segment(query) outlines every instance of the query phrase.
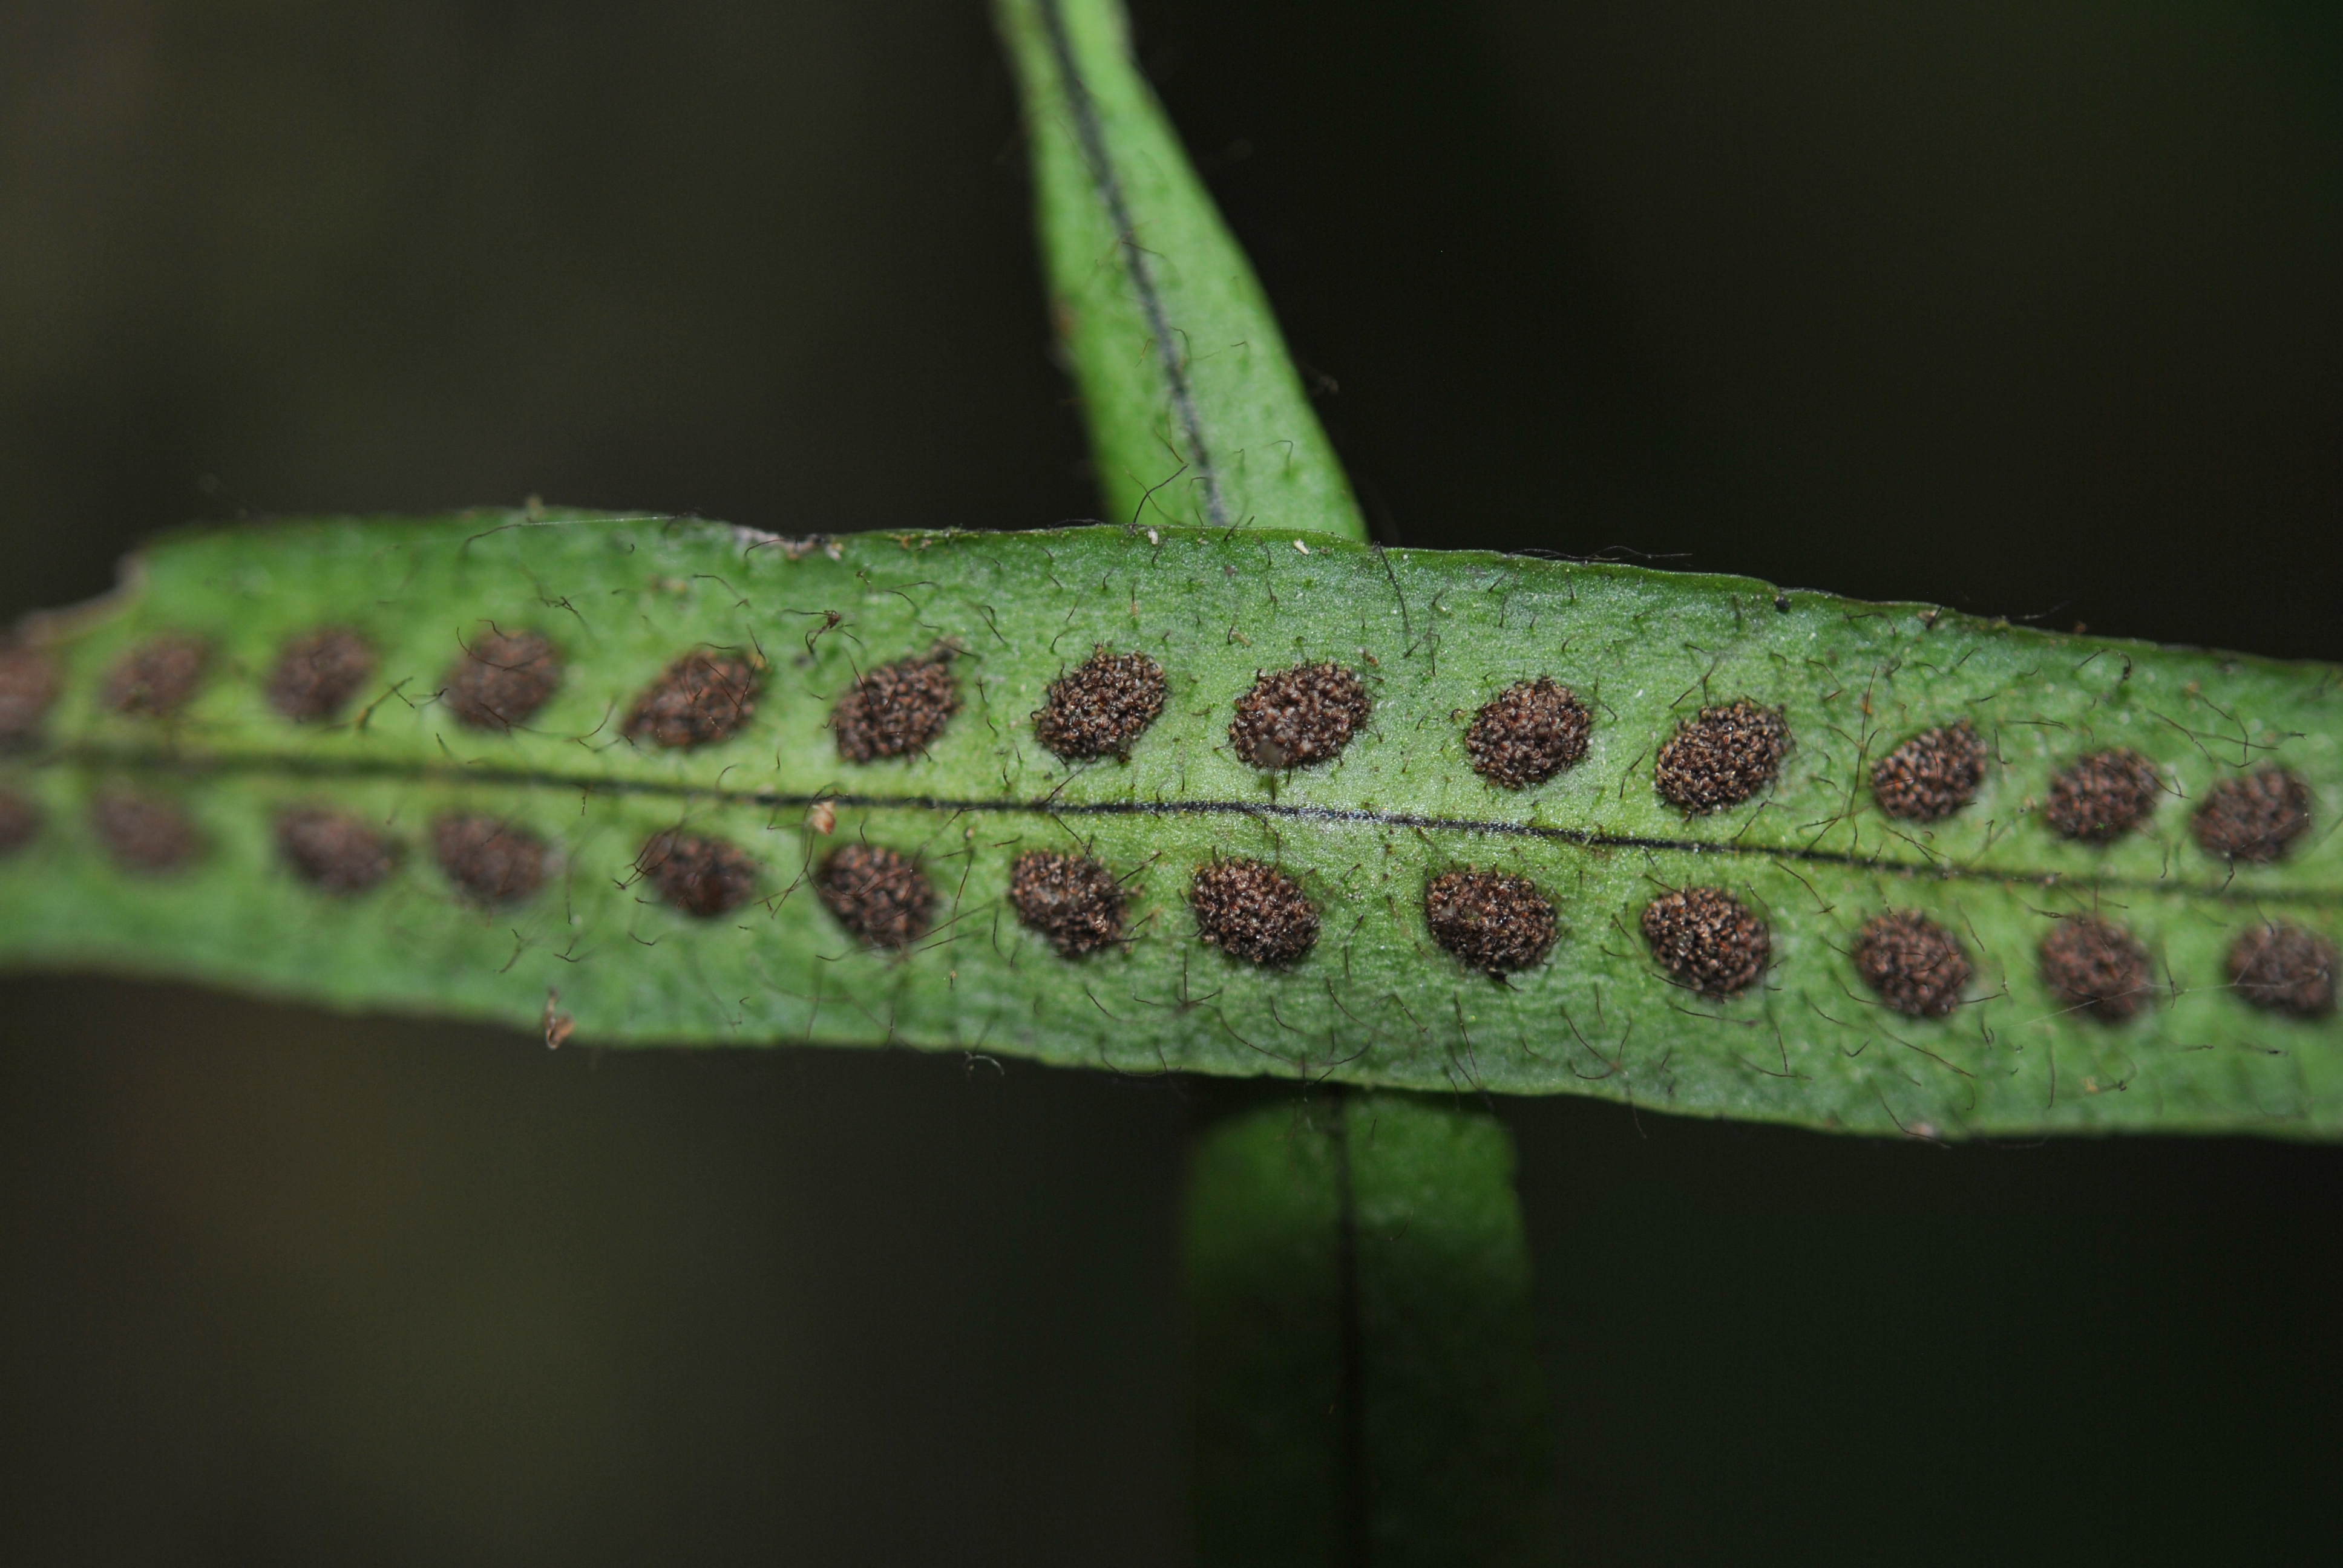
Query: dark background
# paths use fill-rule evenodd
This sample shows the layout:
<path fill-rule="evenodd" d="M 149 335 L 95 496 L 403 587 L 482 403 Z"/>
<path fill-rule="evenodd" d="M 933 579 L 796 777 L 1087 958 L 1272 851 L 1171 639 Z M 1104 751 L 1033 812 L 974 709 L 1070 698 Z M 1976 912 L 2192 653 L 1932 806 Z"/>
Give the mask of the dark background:
<path fill-rule="evenodd" d="M 2343 656 L 2343 15 L 2326 5 L 1917 6 L 1142 0 L 1142 55 L 1278 305 L 1380 531 L 1406 544 L 1627 550 L 1810 586 L 2296 657 Z M 886 1053 L 558 1053 L 498 1032 L 365 1020 L 109 980 L 0 982 L 0 1553 L 22 1562 L 1170 1562 L 1182 1550 L 1176 1202 L 1187 1104 L 1177 1089 Z M 1011 93 L 975 0 L 351 6 L 50 0 L 0 9 L 0 612 L 87 597 L 139 535 L 196 516 L 548 500 L 694 510 L 765 528 L 1031 527 L 1091 511 L 1078 427 L 1048 357 Z M 1672 1120 L 1556 1100 L 1513 1104 L 1560 1427 L 1565 1526 L 1580 1562 L 2292 1559 L 2333 1543 L 2343 1152 L 2264 1143 L 2147 1141 L 1942 1151 Z"/>

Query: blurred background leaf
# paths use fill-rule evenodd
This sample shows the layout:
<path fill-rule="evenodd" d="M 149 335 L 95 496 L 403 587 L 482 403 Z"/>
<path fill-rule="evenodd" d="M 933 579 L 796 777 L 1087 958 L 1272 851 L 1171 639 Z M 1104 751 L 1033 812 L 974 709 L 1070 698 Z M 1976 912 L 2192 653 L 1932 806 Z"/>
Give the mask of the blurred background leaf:
<path fill-rule="evenodd" d="M 2343 26 L 2326 7 L 1996 6 L 1896 19 L 1862 8 L 1162 2 L 1136 5 L 1141 56 L 1269 291 L 1376 528 L 1412 545 L 1632 548 L 1823 588 L 2291 656 L 2343 658 Z M 1081 1075 L 872 1055 L 575 1056 L 510 1036 L 337 1019 L 159 988 L 15 979 L 0 987 L 0 1426 L 9 1460 L 0 1543 L 14 1558 L 155 1561 L 1176 1561 L 1182 1543 L 1175 1211 L 1183 1111 L 1176 1091 Z M 1010 82 L 980 4 L 420 5 L 387 11 L 37 0 L 0 13 L 0 481 L 8 611 L 96 593 L 132 538 L 196 515 L 518 501 L 688 508 L 762 528 L 1029 527 L 1096 510 L 1065 383 L 1050 361 Z M 1967 1559 L 2021 1542 L 2040 1554 L 2270 1556 L 2328 1537 L 2343 1151 L 2160 1141 L 1941 1152 L 1552 1103 L 1511 1104 L 1557 1416 L 1564 1518 L 1577 1561 Z"/>

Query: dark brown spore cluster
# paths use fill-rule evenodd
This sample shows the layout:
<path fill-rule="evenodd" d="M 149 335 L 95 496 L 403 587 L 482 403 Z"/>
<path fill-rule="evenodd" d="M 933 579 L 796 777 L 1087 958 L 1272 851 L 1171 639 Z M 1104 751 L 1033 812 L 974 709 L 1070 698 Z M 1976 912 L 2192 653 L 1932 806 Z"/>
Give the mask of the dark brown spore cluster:
<path fill-rule="evenodd" d="M 433 844 L 436 859 L 460 894 L 470 901 L 486 906 L 516 903 L 530 898 L 542 889 L 550 869 L 551 854 L 544 839 L 498 817 L 478 814 L 443 816 L 433 824 Z"/>
<path fill-rule="evenodd" d="M 2320 934 L 2295 926 L 2273 922 L 2255 926 L 2237 937 L 2227 953 L 2227 971 L 2237 990 L 2248 1003 L 2264 1010 L 2306 1019 L 2325 1017 L 2335 1011 L 2338 955 L 2336 944 Z"/>
<path fill-rule="evenodd" d="M 1166 684 L 1161 666 L 1141 653 L 1114 654 L 1097 645 L 1087 660 L 1047 687 L 1044 705 L 1031 715 L 1036 736 L 1052 753 L 1068 761 L 1128 754 L 1130 747 L 1160 714 L 1165 702 Z"/>
<path fill-rule="evenodd" d="M 1252 767 L 1269 771 L 1311 765 L 1337 757 L 1371 712 L 1371 700 L 1356 673 L 1339 664 L 1324 662 L 1260 674 L 1251 690 L 1238 699 L 1229 734 L 1238 755 Z"/>
<path fill-rule="evenodd" d="M 13 643 L 0 643 L 0 749 L 13 748 L 32 739 L 57 695 L 61 682 L 54 661 L 42 650 Z"/>
<path fill-rule="evenodd" d="M 1315 942 L 1320 926 L 1317 912 L 1297 883 L 1272 866 L 1251 859 L 1225 858 L 1196 868 L 1188 898 L 1202 941 L 1257 965 L 1286 965 L 1299 960 Z"/>
<path fill-rule="evenodd" d="M 563 674 L 562 659 L 549 639 L 534 631 L 506 632 L 493 628 L 478 634 L 446 676 L 443 697 L 459 721 L 471 728 L 506 732 L 527 724 L 558 689 Z"/>
<path fill-rule="evenodd" d="M 2091 844 L 2108 844 L 2147 819 L 2154 811 L 2160 785 L 2154 765 L 2136 750 L 2117 748 L 2086 754 L 2054 778 L 2043 810 L 2045 819 L 2060 836 Z"/>
<path fill-rule="evenodd" d="M 816 879 L 817 894 L 850 934 L 876 948 L 899 950 L 909 947 L 928 930 L 934 900 L 933 890 L 926 876 L 911 859 L 891 849 L 859 842 L 841 846 L 824 861 Z"/>
<path fill-rule="evenodd" d="M 1062 956 L 1078 956 L 1114 944 L 1121 935 L 1124 915 L 1123 892 L 1108 869 L 1093 858 L 1038 849 L 1021 854 L 1013 864 L 1008 896 L 1021 922 L 1047 938 Z"/>
<path fill-rule="evenodd" d="M 2278 859 L 2310 826 L 2310 793 L 2301 779 L 2284 768 L 2265 767 L 2242 777 L 2223 781 L 2209 791 L 2191 819 L 2195 836 L 2207 853 L 2234 861 L 2266 863 Z"/>
<path fill-rule="evenodd" d="M 835 707 L 831 722 L 840 757 L 859 764 L 928 749 L 958 709 L 958 691 L 947 658 L 928 656 L 879 667 L 859 677 Z"/>
<path fill-rule="evenodd" d="M 1888 817 L 1927 823 L 1948 818 L 1971 801 L 1985 780 L 1987 748 L 1966 718 L 1949 727 L 1931 729 L 1904 742 L 1875 764 L 1871 782 L 1875 799 Z"/>
<path fill-rule="evenodd" d="M 1493 975 L 1531 968 L 1543 960 L 1554 946 L 1557 920 L 1553 906 L 1528 879 L 1510 874 L 1465 869 L 1444 872 L 1429 882 L 1423 900 L 1427 924 L 1437 943 L 1469 967 Z"/>
<path fill-rule="evenodd" d="M 1518 789 L 1546 781 L 1584 758 L 1588 746 L 1592 718 L 1584 703 L 1568 689 L 1547 678 L 1515 683 L 1478 709 L 1466 732 L 1465 748 L 1473 770 L 1503 788 Z"/>
<path fill-rule="evenodd" d="M 630 740 L 672 749 L 689 748 L 728 740 L 753 717 L 759 681 L 758 669 L 747 658 L 711 650 L 698 650 L 675 660 L 636 700 L 624 724 L 624 732 Z"/>
<path fill-rule="evenodd" d="M 2040 974 L 2047 989 L 2069 1009 L 2083 1010 L 2106 1022 L 2119 1023 L 2135 1017 L 2154 997 L 2150 958 L 2146 949 L 2124 928 L 2089 916 L 2063 919 L 2038 946 Z"/>
<path fill-rule="evenodd" d="M 297 808 L 279 813 L 275 822 L 276 839 L 286 861 L 303 880 L 330 894 L 347 895 L 367 891 L 382 883 L 395 868 L 397 857 L 397 842 L 367 822 L 351 815 L 317 808 Z"/>
<path fill-rule="evenodd" d="M 106 675 L 101 699 L 116 711 L 135 716 L 166 718 L 176 714 L 196 693 L 210 660 L 210 646 L 200 638 L 179 634 L 163 634 L 129 648 Z"/>
<path fill-rule="evenodd" d="M 658 890 L 664 901 L 687 914 L 704 919 L 723 915 L 748 903 L 754 895 L 758 865 L 748 853 L 728 839 L 667 829 L 648 839 L 636 860 L 636 869 Z"/>
<path fill-rule="evenodd" d="M 1754 797 L 1774 781 L 1789 745 L 1789 731 L 1782 714 L 1743 699 L 1728 705 L 1702 709 L 1695 718 L 1683 721 L 1659 753 L 1654 773 L 1656 789 L 1669 804 L 1690 815 L 1705 814 L 1735 806 Z"/>
<path fill-rule="evenodd" d="M 301 723 L 329 719 L 339 713 L 372 677 L 378 663 L 374 647 L 362 634 L 346 628 L 325 626 L 297 637 L 285 643 L 266 681 L 266 695 L 271 708 L 283 717 Z"/>
<path fill-rule="evenodd" d="M 1645 907 L 1639 923 L 1653 955 L 1676 982 L 1707 997 L 1728 998 L 1748 989 L 1761 979 L 1771 957 L 1769 927 L 1729 892 L 1715 887 L 1692 887 L 1662 894 Z"/>
<path fill-rule="evenodd" d="M 143 795 L 110 791 L 95 797 L 88 810 L 91 825 L 116 863 L 125 870 L 147 875 L 166 874 L 182 869 L 196 859 L 204 847 L 194 825 L 178 805 Z"/>
<path fill-rule="evenodd" d="M 43 824 L 44 816 L 38 802 L 15 789 L 0 789 L 0 855 L 10 854 L 27 847 L 37 835 Z"/>
<path fill-rule="evenodd" d="M 1969 961 L 1955 937 L 1916 911 L 1891 910 L 1872 919 L 1859 931 L 1852 952 L 1858 974 L 1889 1008 L 1914 1018 L 1942 1018 L 1958 1003 L 1971 973 Z"/>

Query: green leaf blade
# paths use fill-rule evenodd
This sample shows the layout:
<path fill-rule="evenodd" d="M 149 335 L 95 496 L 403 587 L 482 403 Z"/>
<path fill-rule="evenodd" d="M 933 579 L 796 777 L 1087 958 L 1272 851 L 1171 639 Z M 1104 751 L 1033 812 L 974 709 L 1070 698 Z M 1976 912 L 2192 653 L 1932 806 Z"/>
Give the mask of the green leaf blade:
<path fill-rule="evenodd" d="M 1260 285 L 1186 156 L 1161 108 L 1131 61 L 1121 6 L 1097 0 L 1002 0 L 997 13 L 1023 89 L 1037 187 L 1039 227 L 1054 319 L 1081 394 L 1099 482 L 1111 520 L 1160 524 L 1311 530 L 1363 540 L 1366 531 L 1347 480 L 1305 396 Z"/>
<path fill-rule="evenodd" d="M 1169 528 L 784 540 L 674 518 L 493 513 L 431 521 L 346 520 L 183 536 L 156 548 L 120 598 L 45 632 L 66 680 L 40 749 L 0 767 L 0 784 L 40 798 L 44 830 L 0 865 L 0 960 L 179 976 L 347 1007 L 434 1011 L 535 1026 L 554 990 L 583 1042 L 901 1043 L 1137 1072 L 1264 1073 L 1436 1091 L 1594 1093 L 1648 1108 L 1941 1137 L 2138 1128 L 2332 1135 L 2343 1120 L 2343 1027 L 2255 1011 L 2227 986 L 2227 945 L 2264 918 L 2336 935 L 2343 909 L 2343 696 L 2335 669 L 2034 632 L 1910 606 L 1865 606 L 1731 578 Z M 1655 748 L 1702 703 L 1744 697 L 1783 711 L 1793 740 L 1777 783 L 1742 809 L 1687 819 L 1653 789 Z M 1227 739 L 1233 704 L 1261 671 L 1324 659 L 1359 672 L 1374 709 L 1337 761 L 1278 775 L 1242 763 Z M 1774 960 L 1759 989 L 1715 1002 L 1671 986 L 1640 939 L 1637 914 L 1662 889 L 1724 886 L 1767 919 Z M 1429 878 L 1464 866 L 1525 876 L 1556 909 L 1561 933 L 1547 960 L 1501 983 L 1468 970 L 1431 940 L 1421 903 Z M 1098 647 L 1149 654 L 1166 672 L 1165 710 L 1123 759 L 1066 765 L 1036 742 L 1031 721 L 1048 684 Z M 1282 866 L 1320 910 L 1319 943 L 1291 969 L 1256 969 L 1201 943 L 1184 899 L 1195 866 L 1232 853 Z M 1474 709 L 1511 682 L 1544 675 L 1574 687 L 1595 716 L 1586 758 L 1548 783 L 1510 792 L 1471 770 L 1462 739 Z M 759 654 L 767 668 L 754 720 L 720 745 L 665 751 L 620 734 L 632 699 L 678 656 L 708 646 Z M 840 758 L 829 717 L 859 672 L 949 647 L 961 708 L 925 754 L 866 764 Z M 939 898 L 933 933 L 903 956 L 856 944 L 815 898 L 807 873 L 838 845 L 866 839 L 919 859 Z M 1886 908 L 1920 910 L 1962 939 L 1976 973 L 1951 1019 L 1909 1020 L 1882 1009 L 1847 957 L 1862 922 Z M 1128 942 L 1069 960 L 1021 924 L 1005 897 L 1015 856 L 1036 848 L 1095 855 L 1129 890 Z M 2123 1025 L 2073 1012 L 2044 989 L 2034 950 L 2062 915 L 2123 921 L 2156 955 L 2157 1001 Z M 464 729 L 435 694 L 467 640 L 488 626 L 543 632 L 568 667 L 543 712 L 511 735 Z M 1976 802 L 1929 829 L 1883 817 L 1866 789 L 1869 764 L 1903 736 L 1965 717 L 1996 749 Z M 2086 749 L 2137 747 L 2172 790 L 2142 830 L 2104 849 L 2064 841 L 2038 819 L 2050 775 Z M 2187 813 L 2212 786 L 2270 759 L 2310 788 L 2313 829 L 2282 861 L 2231 868 L 2197 846 Z M 561 870 L 537 900 L 486 912 L 461 902 L 431 857 L 429 823 L 458 810 L 519 822 L 557 848 Z M 323 623 L 357 627 L 377 647 L 380 668 L 343 721 L 294 725 L 267 707 L 265 677 L 286 641 Z M 300 884 L 274 843 L 277 814 L 304 805 L 348 811 L 397 839 L 404 858 L 383 888 L 341 898 Z M 676 827 L 731 840 L 757 859 L 759 901 L 711 920 L 669 909 L 631 869 L 650 836 Z M 179 873 L 138 876 L 112 863 L 88 819 L 90 799 L 117 789 L 179 802 L 206 848 Z M 197 635 L 215 649 L 206 682 L 174 720 L 116 714 L 102 699 L 106 673 L 127 648 L 163 632 Z"/>
<path fill-rule="evenodd" d="M 1198 1561 L 1212 1563 L 1543 1563 L 1555 1559 L 1550 1414 L 1533 1330 L 1529 1249 L 1513 1186 L 1513 1155 L 1505 1130 L 1488 1115 L 1399 1094 L 1328 1095 L 1241 1111 L 1205 1129 L 1192 1154 L 1183 1247 L 1195 1373 L 1192 1473 Z"/>

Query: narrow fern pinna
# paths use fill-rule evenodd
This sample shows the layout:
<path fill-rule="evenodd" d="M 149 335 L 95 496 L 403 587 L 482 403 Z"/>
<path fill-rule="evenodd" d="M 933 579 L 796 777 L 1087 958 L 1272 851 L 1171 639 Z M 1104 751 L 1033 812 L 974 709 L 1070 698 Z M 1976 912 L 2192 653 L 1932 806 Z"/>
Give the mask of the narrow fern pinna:
<path fill-rule="evenodd" d="M 699 521 L 536 511 L 417 520 L 336 519 L 181 535 L 155 547 L 111 599 L 34 624 L 0 662 L 0 713 L 14 747 L 1 783 L 0 948 L 9 962 L 176 975 L 330 1003 L 492 1018 L 587 1042 L 895 1043 L 1148 1072 L 1268 1073 L 1415 1088 L 1594 1093 L 1649 1107 L 1936 1136 L 2092 1128 L 2331 1130 L 2343 1090 L 2332 947 L 2343 909 L 2343 671 L 2026 630 L 1917 606 L 1862 604 L 1737 579 L 1468 553 L 1384 550 L 1321 536 L 1135 526 L 784 539 Z"/>

